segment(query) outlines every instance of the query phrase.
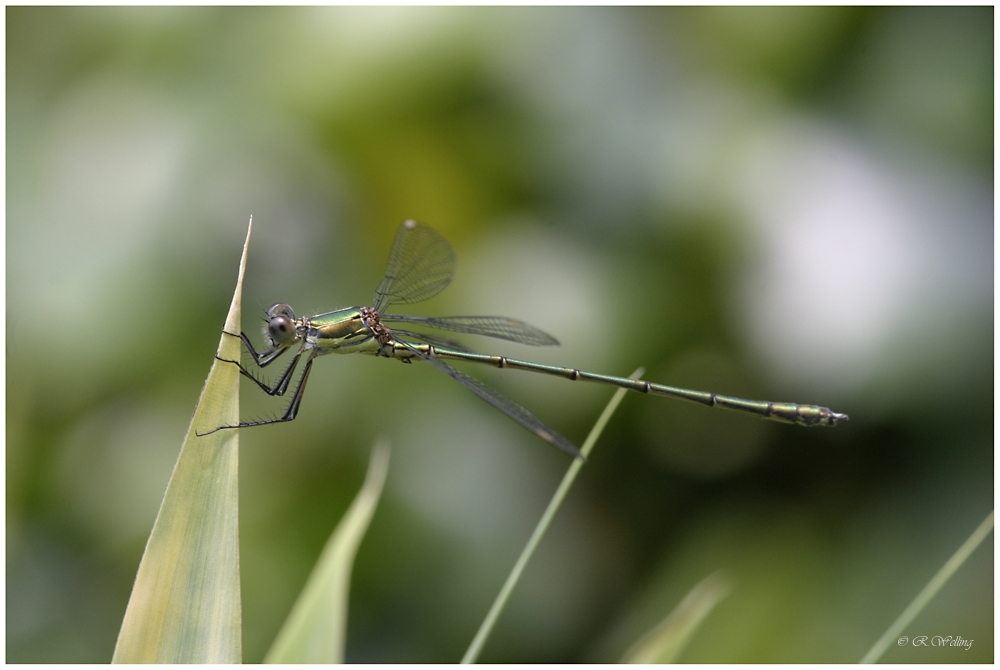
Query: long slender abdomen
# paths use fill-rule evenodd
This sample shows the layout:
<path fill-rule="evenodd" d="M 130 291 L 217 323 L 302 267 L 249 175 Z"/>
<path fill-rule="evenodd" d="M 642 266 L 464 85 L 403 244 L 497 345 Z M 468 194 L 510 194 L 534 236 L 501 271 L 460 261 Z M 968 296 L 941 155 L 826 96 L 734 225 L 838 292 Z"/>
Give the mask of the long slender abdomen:
<path fill-rule="evenodd" d="M 706 392 L 683 389 L 645 381 L 583 371 L 578 369 L 547 365 L 500 356 L 456 351 L 425 345 L 419 347 L 435 357 L 458 360 L 464 360 L 506 368 L 519 369 L 564 377 L 571 380 L 581 380 L 613 385 L 644 393 L 667 396 L 695 402 L 712 407 L 720 407 L 757 415 L 763 418 L 806 426 L 835 426 L 839 420 L 848 420 L 847 414 L 836 413 L 825 407 L 776 402 L 747 400 Z"/>

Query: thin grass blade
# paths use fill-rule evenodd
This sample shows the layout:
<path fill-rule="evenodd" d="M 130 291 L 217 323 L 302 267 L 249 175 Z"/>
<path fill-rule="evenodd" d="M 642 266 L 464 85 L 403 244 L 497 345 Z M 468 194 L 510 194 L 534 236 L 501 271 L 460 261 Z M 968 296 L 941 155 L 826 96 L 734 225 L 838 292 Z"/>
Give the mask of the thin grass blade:
<path fill-rule="evenodd" d="M 718 573 L 714 573 L 695 586 L 678 606 L 661 622 L 633 645 L 622 659 L 621 663 L 640 664 L 673 663 L 682 651 L 693 634 L 715 606 L 732 591 L 732 581 Z"/>
<path fill-rule="evenodd" d="M 377 506 L 388 469 L 390 451 L 388 442 L 381 440 L 374 447 L 364 485 L 327 543 L 318 562 L 264 661 L 266 663 L 343 663 L 346 637 L 350 579 L 354 558 Z"/>
<path fill-rule="evenodd" d="M 546 532 L 591 450 L 627 391 L 622 388 L 617 390 L 598 419 L 584 443 L 580 451 L 583 457 L 574 459 L 516 563 L 473 640 L 461 661 L 463 663 L 475 663 L 499 616 L 506 604 L 523 571 Z M 639 368 L 630 377 L 638 380 L 644 373 L 644 368 Z"/>
<path fill-rule="evenodd" d="M 239 422 L 239 371 L 234 365 L 214 361 L 170 479 L 137 574 L 113 656 L 114 663 L 241 663 L 241 608 L 238 539 L 238 431 L 221 431 L 199 438 L 194 432 Z M 240 333 L 242 284 L 250 235 L 249 227 L 236 287 L 226 323 L 226 331 Z M 238 361 L 240 354 L 240 339 L 222 335 L 218 356 Z"/>
<path fill-rule="evenodd" d="M 926 606 L 943 586 L 989 534 L 993 528 L 995 511 L 991 511 L 985 519 L 931 580 L 861 660 L 862 664 L 877 662 L 886 651 L 913 620 Z"/>

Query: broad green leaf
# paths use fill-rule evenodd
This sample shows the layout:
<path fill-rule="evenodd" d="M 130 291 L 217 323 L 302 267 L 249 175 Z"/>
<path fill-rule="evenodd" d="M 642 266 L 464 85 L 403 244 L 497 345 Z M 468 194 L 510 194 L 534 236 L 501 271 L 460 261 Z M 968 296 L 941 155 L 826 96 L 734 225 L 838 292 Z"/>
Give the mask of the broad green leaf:
<path fill-rule="evenodd" d="M 241 608 L 238 539 L 238 430 L 223 430 L 199 438 L 195 433 L 239 422 L 239 370 L 233 365 L 216 360 L 211 368 L 168 485 L 137 574 L 113 657 L 114 663 L 241 663 Z M 240 333 L 242 284 L 250 234 L 248 227 L 236 288 L 224 329 L 231 333 Z M 231 360 L 240 360 L 240 339 L 222 334 L 217 356 Z"/>
<path fill-rule="evenodd" d="M 691 636 L 717 603 L 728 595 L 732 588 L 729 580 L 716 572 L 705 579 L 693 588 L 671 614 L 637 642 L 633 646 L 625 655 L 622 662 L 639 664 L 670 663 L 674 662 L 685 646 Z"/>
<path fill-rule="evenodd" d="M 503 610 L 524 569 L 544 536 L 585 461 L 605 427 L 628 389 L 620 388 L 615 393 L 591 430 L 581 449 L 582 458 L 574 459 L 518 559 L 462 659 L 461 663 L 475 663 L 496 622 Z M 644 373 L 644 368 L 639 368 L 630 377 L 638 380 Z"/>
<path fill-rule="evenodd" d="M 389 444 L 381 440 L 374 447 L 364 485 L 327 543 L 303 590 L 265 659 L 264 663 L 340 663 L 344 661 L 350 579 L 354 558 L 376 508 L 388 470 Z"/>

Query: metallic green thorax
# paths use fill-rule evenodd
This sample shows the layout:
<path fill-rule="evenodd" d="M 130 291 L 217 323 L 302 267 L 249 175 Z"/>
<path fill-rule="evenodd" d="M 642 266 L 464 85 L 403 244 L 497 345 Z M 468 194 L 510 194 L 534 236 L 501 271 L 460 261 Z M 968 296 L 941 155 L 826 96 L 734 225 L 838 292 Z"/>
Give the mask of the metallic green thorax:
<path fill-rule="evenodd" d="M 307 348 L 317 348 L 317 355 L 329 353 L 376 353 L 381 346 L 372 331 L 363 320 L 360 307 L 351 307 L 312 317 L 305 317 L 298 320 L 297 327 L 301 332 Z"/>

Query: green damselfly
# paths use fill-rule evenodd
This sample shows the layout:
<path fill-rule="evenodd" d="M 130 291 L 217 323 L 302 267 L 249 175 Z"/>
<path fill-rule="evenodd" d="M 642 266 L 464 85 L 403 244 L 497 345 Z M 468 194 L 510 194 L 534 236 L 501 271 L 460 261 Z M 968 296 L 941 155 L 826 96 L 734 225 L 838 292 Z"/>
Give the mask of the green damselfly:
<path fill-rule="evenodd" d="M 400 225 L 391 248 L 384 277 L 374 292 L 372 307 L 351 307 L 315 316 L 297 318 L 289 305 L 280 302 L 269 308 L 263 332 L 269 347 L 258 354 L 245 333 L 238 335 L 258 367 L 265 367 L 291 348 L 298 346 L 297 353 L 272 387 L 260 381 L 239 362 L 221 359 L 236 366 L 270 396 L 283 396 L 301 358 L 306 357 L 302 374 L 284 414 L 277 418 L 218 427 L 203 435 L 223 429 L 258 426 L 295 420 L 315 357 L 331 353 L 364 353 L 411 363 L 414 358 L 423 360 L 446 374 L 544 440 L 578 458 L 581 452 L 566 438 L 550 428 L 527 409 L 474 378 L 446 363 L 443 359 L 466 361 L 609 384 L 648 394 L 662 395 L 754 414 L 764 418 L 807 426 L 833 426 L 849 417 L 818 406 L 746 400 L 705 392 L 677 388 L 650 382 L 472 352 L 456 342 L 386 324 L 402 324 L 468 334 L 482 335 L 535 346 L 558 345 L 557 339 L 520 320 L 495 316 L 428 317 L 386 314 L 384 310 L 394 304 L 418 303 L 437 295 L 451 283 L 455 266 L 455 253 L 446 239 L 433 229 L 409 220 Z"/>

